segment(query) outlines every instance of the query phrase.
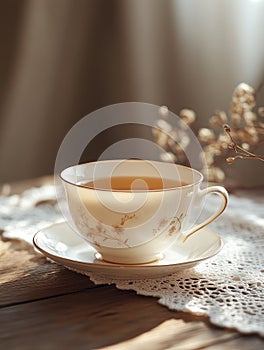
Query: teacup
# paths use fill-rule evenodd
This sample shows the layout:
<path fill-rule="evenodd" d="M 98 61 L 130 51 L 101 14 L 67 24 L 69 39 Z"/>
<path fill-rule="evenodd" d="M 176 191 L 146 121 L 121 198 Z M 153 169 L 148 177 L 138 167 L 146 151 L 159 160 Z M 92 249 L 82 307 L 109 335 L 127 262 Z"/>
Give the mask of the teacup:
<path fill-rule="evenodd" d="M 138 264 L 147 263 L 160 259 L 164 250 L 178 240 L 184 240 L 216 219 L 226 208 L 228 200 L 228 193 L 222 186 L 213 186 L 201 189 L 203 174 L 191 168 L 171 163 L 142 160 L 110 160 L 93 162 L 70 167 L 62 171 L 61 176 L 67 197 L 66 206 L 67 218 L 71 227 L 94 247 L 98 253 L 97 257 L 109 262 L 123 264 Z M 203 210 L 205 196 L 212 193 L 218 194 L 221 200 L 220 205 L 210 217 L 199 223 L 197 221 Z"/>

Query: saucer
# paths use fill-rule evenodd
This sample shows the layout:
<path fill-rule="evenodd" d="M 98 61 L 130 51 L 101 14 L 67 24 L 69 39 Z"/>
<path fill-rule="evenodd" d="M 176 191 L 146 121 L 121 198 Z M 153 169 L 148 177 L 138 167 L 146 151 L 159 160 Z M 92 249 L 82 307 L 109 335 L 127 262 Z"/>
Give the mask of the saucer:
<path fill-rule="evenodd" d="M 210 258 L 215 255 L 221 250 L 223 243 L 220 237 L 210 229 L 206 228 L 202 229 L 191 236 L 184 242 L 178 242 L 163 252 L 163 258 L 157 261 L 148 264 L 134 265 L 127 265 L 111 263 L 96 259 L 96 252 L 85 240 L 80 237 L 70 228 L 66 222 L 62 222 L 45 228 L 36 233 L 33 239 L 34 246 L 44 255 L 55 262 L 60 264 L 69 269 L 74 270 L 82 274 L 88 275 L 91 273 L 112 279 L 133 279 L 156 278 L 168 275 L 184 269 L 190 268 L 205 260 Z"/>

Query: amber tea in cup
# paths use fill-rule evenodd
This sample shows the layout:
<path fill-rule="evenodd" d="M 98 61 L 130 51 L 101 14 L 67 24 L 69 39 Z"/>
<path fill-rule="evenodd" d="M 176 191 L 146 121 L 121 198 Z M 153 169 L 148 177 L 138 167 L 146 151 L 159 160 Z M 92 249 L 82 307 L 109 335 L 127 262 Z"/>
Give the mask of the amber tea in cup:
<path fill-rule="evenodd" d="M 170 189 L 175 188 L 183 186 L 188 184 L 177 180 L 169 179 L 163 179 L 160 177 L 155 177 L 139 176 L 141 177 L 133 176 L 113 176 L 109 178 L 101 178 L 91 181 L 82 184 L 83 186 L 94 189 L 103 190 L 126 191 L 134 191 L 151 190 L 155 190 Z"/>

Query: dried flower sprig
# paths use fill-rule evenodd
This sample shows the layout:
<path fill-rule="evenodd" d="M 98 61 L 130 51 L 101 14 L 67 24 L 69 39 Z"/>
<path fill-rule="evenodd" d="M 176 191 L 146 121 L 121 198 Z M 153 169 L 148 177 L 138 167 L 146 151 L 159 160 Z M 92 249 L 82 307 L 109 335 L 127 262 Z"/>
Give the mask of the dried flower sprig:
<path fill-rule="evenodd" d="M 232 97 L 229 117 L 224 111 L 218 110 L 209 120 L 209 128 L 201 128 L 198 132 L 198 137 L 203 147 L 204 156 L 205 162 L 203 171 L 209 181 L 223 182 L 225 178 L 225 174 L 223 170 L 223 163 L 225 160 L 229 164 L 233 163 L 236 159 L 256 159 L 264 162 L 264 156 L 255 154 L 255 150 L 264 143 L 264 122 L 261 120 L 264 115 L 264 107 L 259 107 L 255 113 L 253 110 L 256 106 L 256 93 L 255 89 L 244 83 L 240 83 L 234 90 Z M 153 129 L 153 134 L 156 141 L 165 151 L 161 156 L 162 160 L 178 162 L 185 165 L 188 163 L 186 159 L 185 150 L 190 141 L 184 134 L 179 131 L 174 129 L 168 121 L 168 107 L 160 107 L 160 118 L 157 122 L 157 127 Z M 180 118 L 189 126 L 192 126 L 196 118 L 195 112 L 189 109 L 182 109 L 179 114 Z M 228 156 L 231 149 L 234 153 L 234 156 Z"/>
<path fill-rule="evenodd" d="M 224 129 L 230 140 L 229 149 L 233 150 L 235 155 L 226 159 L 227 163 L 232 164 L 237 159 L 251 159 L 264 161 L 264 156 L 256 154 L 254 150 L 264 143 L 264 123 L 260 121 L 264 114 L 264 107 L 259 107 L 256 114 L 252 111 L 256 104 L 256 91 L 250 86 L 244 83 L 237 86 L 232 95 L 231 114 L 231 121 L 233 125 L 231 128 L 229 125 L 224 125 Z"/>
<path fill-rule="evenodd" d="M 234 140 L 231 134 L 231 130 L 230 126 L 226 124 L 224 127 L 225 132 L 227 133 L 230 138 L 231 143 L 229 144 L 229 148 L 233 150 L 236 154 L 235 156 L 231 157 L 229 157 L 226 159 L 227 163 L 231 164 L 237 159 L 257 159 L 261 161 L 264 161 L 264 156 L 258 155 L 250 152 L 237 144 Z"/>

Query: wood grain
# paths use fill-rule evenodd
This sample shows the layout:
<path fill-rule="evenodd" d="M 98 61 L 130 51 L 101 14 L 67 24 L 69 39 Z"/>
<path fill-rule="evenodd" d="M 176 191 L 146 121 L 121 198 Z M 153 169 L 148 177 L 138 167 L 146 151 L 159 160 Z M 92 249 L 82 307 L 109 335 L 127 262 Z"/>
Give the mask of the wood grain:
<path fill-rule="evenodd" d="M 230 340 L 236 339 L 240 335 L 229 332 L 208 331 L 202 322 L 195 322 L 195 321 L 187 323 L 185 321 L 177 319 L 170 319 L 163 322 L 156 327 L 136 337 L 121 343 L 101 348 L 101 350 L 136 350 L 140 349 L 144 350 L 153 349 L 151 350 L 174 349 L 201 349 L 216 343 L 220 345 Z"/>
<path fill-rule="evenodd" d="M 244 335 L 232 340 L 227 342 L 228 343 L 217 343 L 213 345 L 208 347 L 207 350 L 222 350 L 224 345 L 227 349 L 234 350 L 249 350 L 264 349 L 264 340 L 260 338 L 253 335 Z"/>
<path fill-rule="evenodd" d="M 87 288 L 95 288 L 95 285 L 86 277 L 72 272 L 54 263 L 50 263 L 41 255 L 34 250 L 32 246 L 24 242 L 13 240 L 5 242 L 0 240 L 0 306 L 29 301 L 61 294 L 78 291 Z"/>
<path fill-rule="evenodd" d="M 33 247 L 24 241 L 16 240 L 3 240 L 3 237 L 0 241 L 0 307 L 33 300 L 37 300 L 43 298 L 68 293 L 74 292 L 88 288 L 95 288 L 95 285 L 86 277 L 77 274 L 67 270 L 63 267 L 56 264 L 48 263 L 45 257 L 35 251 Z M 27 180 L 9 184 L 4 184 L 0 185 L 0 193 L 4 191 L 7 196 L 9 194 L 20 193 L 29 188 L 34 186 L 38 187 L 47 184 L 53 184 L 53 176 L 47 176 L 31 180 Z"/>
<path fill-rule="evenodd" d="M 1 310 L 1 316 L 2 324 L 0 328 L 0 337 L 3 348 L 27 350 L 34 349 L 93 349 L 102 348 L 111 344 L 115 344 L 111 349 L 168 349 L 177 344 L 177 349 L 194 349 L 200 346 L 206 346 L 216 342 L 225 341 L 239 336 L 237 332 L 223 330 L 209 325 L 197 318 L 193 318 L 170 310 L 158 304 L 154 298 L 139 296 L 132 292 L 126 291 L 119 291 L 112 287 L 108 286 L 67 295 L 5 308 Z"/>

